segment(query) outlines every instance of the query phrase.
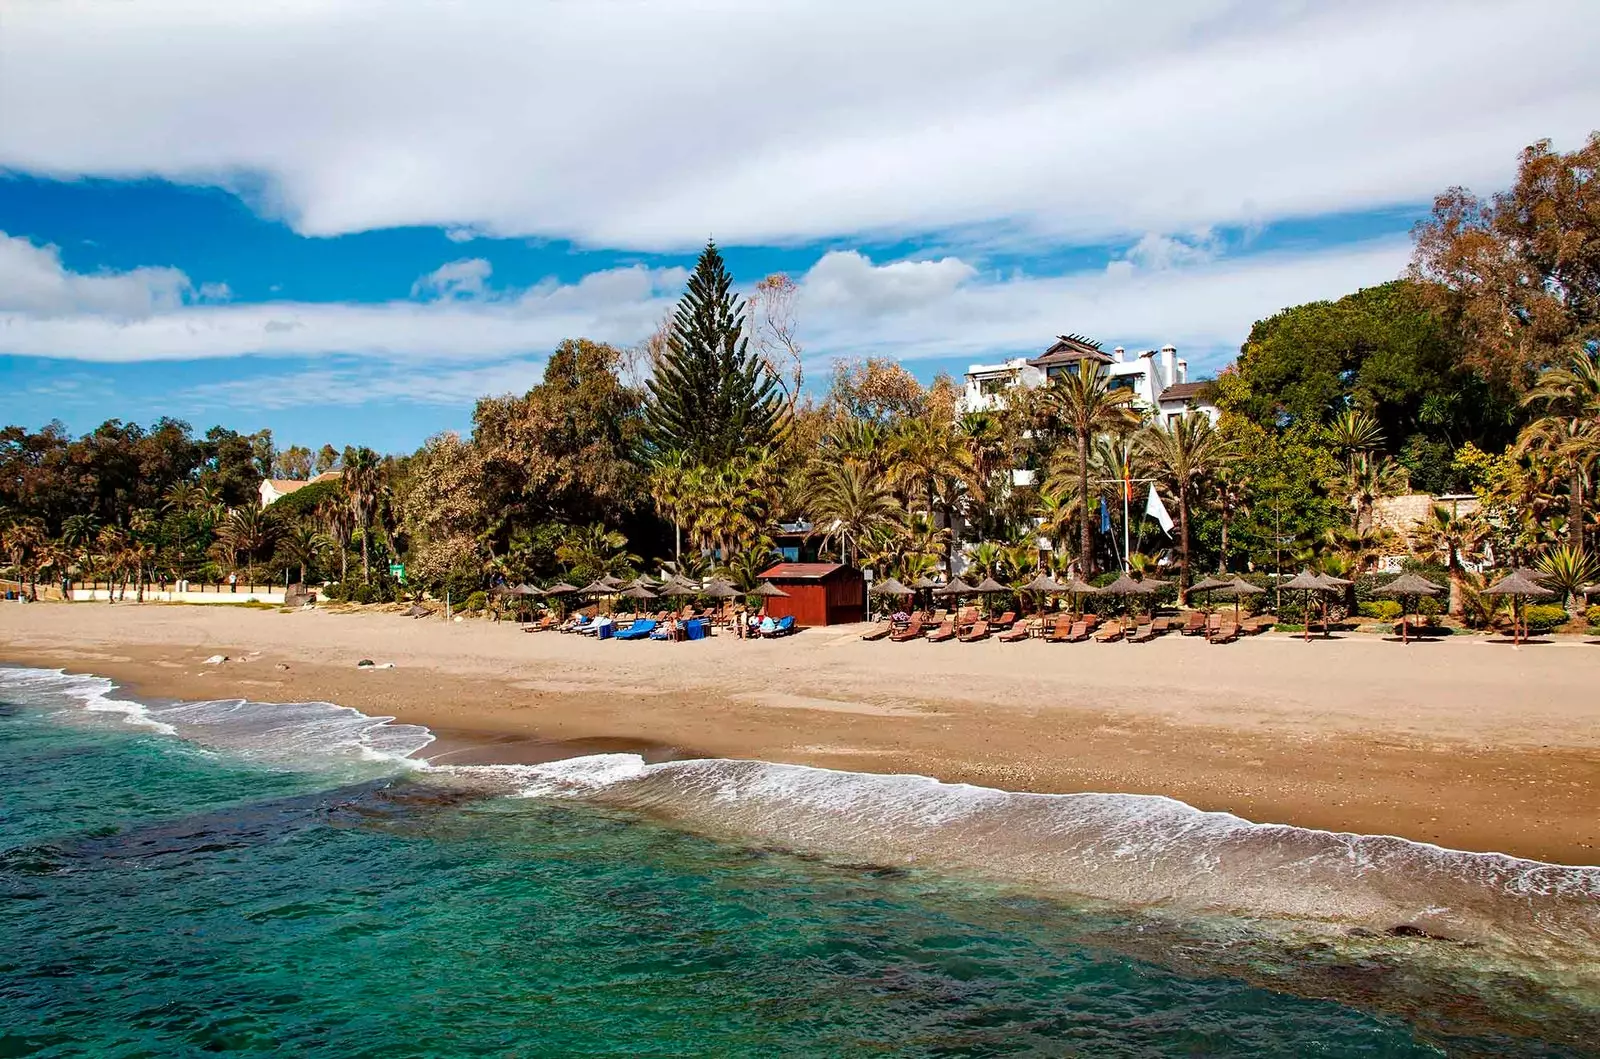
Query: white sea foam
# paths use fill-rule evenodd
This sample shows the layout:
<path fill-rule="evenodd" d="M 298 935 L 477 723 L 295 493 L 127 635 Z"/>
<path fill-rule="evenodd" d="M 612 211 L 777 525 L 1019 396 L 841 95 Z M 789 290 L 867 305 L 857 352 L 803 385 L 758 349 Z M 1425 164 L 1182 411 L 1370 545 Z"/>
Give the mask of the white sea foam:
<path fill-rule="evenodd" d="M 237 699 L 153 705 L 118 696 L 111 681 L 44 670 L 0 669 L 0 696 L 123 714 L 127 722 L 269 763 L 303 768 L 312 762 L 364 762 L 531 798 L 574 799 L 634 811 L 712 835 L 843 860 L 962 871 L 1040 891 L 1135 906 L 1382 929 L 1406 923 L 1433 933 L 1488 942 L 1520 961 L 1572 968 L 1587 981 L 1600 965 L 1600 868 L 1551 865 L 1498 854 L 1461 852 L 1394 837 L 1327 832 L 1251 821 L 1159 796 L 1095 793 L 1044 796 L 941 782 L 926 776 L 855 773 L 756 761 L 702 760 L 649 763 L 636 754 L 593 754 L 536 765 L 430 765 L 414 756 L 434 739 L 429 730 L 328 703 L 264 704 Z"/>

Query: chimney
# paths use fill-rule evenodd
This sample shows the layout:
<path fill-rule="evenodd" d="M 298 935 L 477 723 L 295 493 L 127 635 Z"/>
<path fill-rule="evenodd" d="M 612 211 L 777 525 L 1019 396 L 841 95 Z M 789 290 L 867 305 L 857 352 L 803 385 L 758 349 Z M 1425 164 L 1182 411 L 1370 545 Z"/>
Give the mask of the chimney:
<path fill-rule="evenodd" d="M 1180 358 L 1177 362 L 1177 377 L 1176 381 L 1179 383 L 1187 383 L 1187 361 Z"/>
<path fill-rule="evenodd" d="M 1113 349 L 1113 357 L 1116 362 L 1123 362 L 1124 360 L 1125 352 L 1123 347 L 1119 345 Z"/>
<path fill-rule="evenodd" d="M 1176 350 L 1173 345 L 1169 344 L 1163 346 L 1160 351 L 1160 366 L 1161 378 L 1163 387 L 1173 385 L 1178 381 L 1176 373 Z"/>

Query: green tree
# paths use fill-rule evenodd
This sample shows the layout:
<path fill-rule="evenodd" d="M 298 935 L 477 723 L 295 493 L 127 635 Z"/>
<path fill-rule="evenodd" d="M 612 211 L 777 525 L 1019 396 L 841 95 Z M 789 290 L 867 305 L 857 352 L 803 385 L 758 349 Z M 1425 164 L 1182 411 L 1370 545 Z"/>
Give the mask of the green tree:
<path fill-rule="evenodd" d="M 1543 409 L 1545 414 L 1527 426 L 1518 442 L 1518 451 L 1540 450 L 1548 453 L 1564 464 L 1567 474 L 1569 544 L 1580 553 L 1586 551 L 1584 530 L 1586 498 L 1589 473 L 1600 454 L 1600 361 L 1594 353 L 1586 350 L 1571 358 L 1567 365 L 1546 369 L 1525 398 L 1525 404 Z"/>
<path fill-rule="evenodd" d="M 344 455 L 342 483 L 349 506 L 354 530 L 360 534 L 363 577 L 363 584 L 371 585 L 369 541 L 378 504 L 383 470 L 381 461 L 375 451 L 365 447 L 346 448 Z"/>
<path fill-rule="evenodd" d="M 1125 388 L 1112 388 L 1100 362 L 1091 358 L 1079 362 L 1079 371 L 1059 376 L 1043 390 L 1045 412 L 1071 440 L 1076 460 L 1077 495 L 1085 500 L 1090 496 L 1090 451 L 1095 435 L 1102 432 L 1124 432 L 1138 425 L 1138 413 L 1132 408 L 1133 392 Z M 1080 505 L 1080 566 L 1086 576 L 1095 572 L 1092 506 L 1083 501 Z"/>
<path fill-rule="evenodd" d="M 1446 567 L 1449 583 L 1448 615 L 1459 618 L 1464 615 L 1467 589 L 1464 562 L 1475 560 L 1490 532 L 1487 524 L 1476 515 L 1458 516 L 1442 505 L 1435 505 L 1426 519 L 1419 523 L 1413 538 L 1428 559 L 1438 562 Z"/>
<path fill-rule="evenodd" d="M 707 243 L 675 313 L 666 350 L 647 385 L 651 396 L 644 407 L 650 440 L 657 449 L 681 449 L 694 463 L 719 464 L 747 450 L 766 448 L 780 438 L 784 404 L 778 382 L 759 356 L 750 353 L 745 333 L 743 301 L 732 292 L 732 279 L 714 243 Z"/>
<path fill-rule="evenodd" d="M 825 465 L 815 481 L 811 507 L 812 522 L 823 534 L 825 542 L 839 546 L 841 562 L 859 562 L 862 543 L 872 535 L 895 524 L 901 508 L 886 485 L 846 463 Z"/>
<path fill-rule="evenodd" d="M 1170 423 L 1148 426 L 1137 436 L 1142 465 L 1170 488 L 1177 499 L 1180 554 L 1179 599 L 1184 602 L 1190 579 L 1190 511 L 1199 492 L 1219 473 L 1234 462 L 1235 454 L 1224 435 L 1214 429 L 1208 416 L 1199 412 L 1189 412 Z"/>

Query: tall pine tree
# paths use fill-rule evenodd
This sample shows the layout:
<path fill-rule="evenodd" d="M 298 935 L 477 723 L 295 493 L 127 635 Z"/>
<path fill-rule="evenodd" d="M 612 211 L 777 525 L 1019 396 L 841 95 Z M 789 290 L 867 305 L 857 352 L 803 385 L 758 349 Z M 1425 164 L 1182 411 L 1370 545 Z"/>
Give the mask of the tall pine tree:
<path fill-rule="evenodd" d="M 694 463 L 718 464 L 752 448 L 761 448 L 777 440 L 782 428 L 782 402 L 775 377 L 763 362 L 749 352 L 744 329 L 744 302 L 731 291 L 732 279 L 714 242 L 707 242 L 675 312 L 667 348 L 648 383 L 650 397 L 645 412 L 651 443 L 659 450 L 680 450 Z"/>

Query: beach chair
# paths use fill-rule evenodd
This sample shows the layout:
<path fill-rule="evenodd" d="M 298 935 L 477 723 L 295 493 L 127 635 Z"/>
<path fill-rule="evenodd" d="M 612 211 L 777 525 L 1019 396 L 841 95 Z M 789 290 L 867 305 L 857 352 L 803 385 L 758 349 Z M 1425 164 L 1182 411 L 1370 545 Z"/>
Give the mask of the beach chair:
<path fill-rule="evenodd" d="M 999 631 L 1007 630 L 1017 623 L 1017 616 L 1015 612 L 1011 611 L 1006 611 L 999 618 L 990 620 L 989 624 L 992 629 Z"/>
<path fill-rule="evenodd" d="M 1240 634 L 1239 625 L 1231 620 L 1220 623 L 1219 628 L 1210 636 L 1210 642 L 1216 644 L 1232 643 L 1238 639 Z"/>
<path fill-rule="evenodd" d="M 658 623 L 651 619 L 643 619 L 635 621 L 625 629 L 614 634 L 612 638 L 618 640 L 639 640 L 647 638 L 658 627 Z"/>
<path fill-rule="evenodd" d="M 1094 634 L 1095 641 L 1101 643 L 1112 643 L 1123 639 L 1124 633 L 1122 623 L 1118 621 L 1112 621 Z"/>
<path fill-rule="evenodd" d="M 1096 631 L 1100 625 L 1100 619 L 1098 615 L 1090 613 L 1082 616 L 1081 620 L 1085 625 L 1088 631 L 1092 633 Z"/>
<path fill-rule="evenodd" d="M 891 642 L 906 642 L 922 638 L 924 631 L 925 623 L 920 614 L 913 617 L 903 629 L 893 631 L 889 637 Z"/>
<path fill-rule="evenodd" d="M 1206 631 L 1207 617 L 1203 612 L 1196 611 L 1189 614 L 1181 630 L 1182 635 L 1187 636 L 1203 635 Z"/>
<path fill-rule="evenodd" d="M 1272 628 L 1276 621 L 1273 616 L 1261 615 L 1245 619 L 1241 626 L 1241 631 L 1246 635 L 1258 635 Z"/>
<path fill-rule="evenodd" d="M 1066 643 L 1079 643 L 1088 641 L 1091 637 L 1093 630 L 1087 621 L 1081 620 L 1072 624 L 1068 632 L 1060 641 Z"/>
<path fill-rule="evenodd" d="M 990 634 L 989 624 L 981 619 L 973 623 L 967 630 L 958 637 L 961 642 L 975 642 L 988 638 Z"/>
<path fill-rule="evenodd" d="M 1147 643 L 1155 638 L 1154 622 L 1139 625 L 1136 630 L 1125 638 L 1127 643 Z"/>
<path fill-rule="evenodd" d="M 936 629 L 928 634 L 926 638 L 929 642 L 944 642 L 955 638 L 957 634 L 954 622 L 947 620 L 939 625 Z"/>
<path fill-rule="evenodd" d="M 580 633 L 591 627 L 593 623 L 589 615 L 580 613 L 559 629 L 563 633 Z"/>
<path fill-rule="evenodd" d="M 1029 638 L 1033 631 L 1036 622 L 1031 620 L 1014 626 L 997 637 L 998 642 L 1008 643 L 1018 642 Z"/>
<path fill-rule="evenodd" d="M 776 638 L 792 634 L 795 628 L 795 618 L 791 615 L 786 615 L 776 621 L 769 631 L 764 624 L 760 635 L 769 638 Z"/>
<path fill-rule="evenodd" d="M 1154 618 L 1152 623 L 1153 635 L 1158 637 L 1166 634 L 1170 631 L 1172 619 L 1165 617 Z"/>
<path fill-rule="evenodd" d="M 1207 617 L 1205 628 L 1205 635 L 1208 640 L 1212 639 L 1221 628 L 1222 618 L 1221 614 L 1212 614 Z"/>
<path fill-rule="evenodd" d="M 699 619 L 691 619 L 683 624 L 684 638 L 689 641 L 701 640 L 707 638 L 710 634 L 711 623 L 709 619 L 703 618 Z"/>
<path fill-rule="evenodd" d="M 1070 617 L 1063 616 L 1056 619 L 1053 629 L 1046 638 L 1047 642 L 1057 643 L 1062 642 L 1071 642 L 1068 638 L 1071 632 L 1079 623 L 1073 623 Z"/>
<path fill-rule="evenodd" d="M 874 628 L 863 634 L 861 638 L 865 641 L 879 641 L 885 639 L 894 631 L 892 625 L 886 622 L 882 622 L 877 624 Z"/>

